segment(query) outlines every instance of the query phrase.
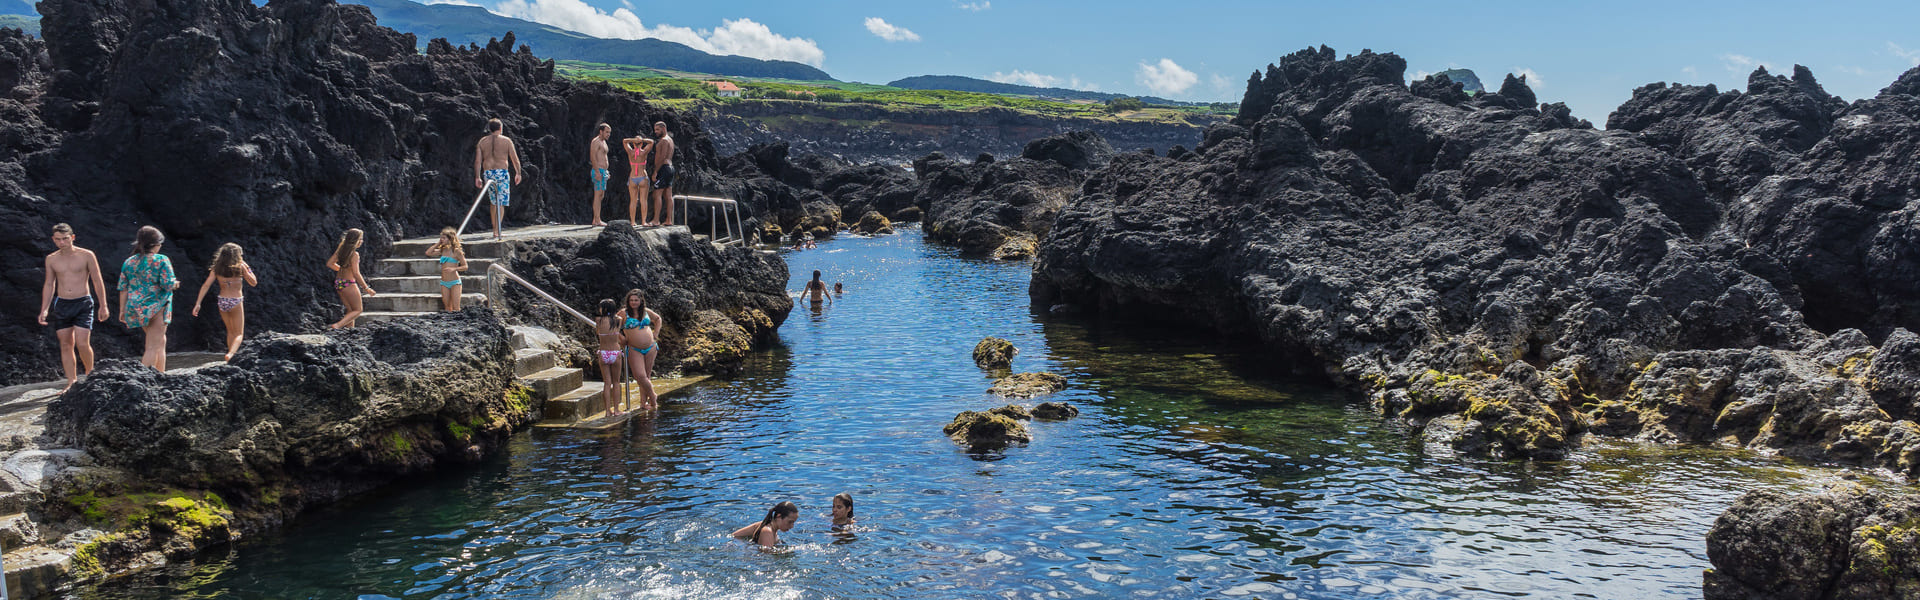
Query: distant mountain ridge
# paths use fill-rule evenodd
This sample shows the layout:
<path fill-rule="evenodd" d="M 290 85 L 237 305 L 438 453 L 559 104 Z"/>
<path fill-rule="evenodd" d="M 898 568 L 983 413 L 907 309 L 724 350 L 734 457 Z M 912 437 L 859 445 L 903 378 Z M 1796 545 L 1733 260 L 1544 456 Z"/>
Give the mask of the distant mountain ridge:
<path fill-rule="evenodd" d="M 1135 97 L 1128 95 L 1049 87 L 1039 87 L 1004 83 L 964 76 L 942 75 L 924 75 L 900 79 L 886 84 L 894 87 L 925 90 L 944 90 L 1012 95 L 1035 96 L 1068 100 L 1084 100 L 1103 102 L 1113 99 Z M 1148 96 L 1140 96 L 1143 103 L 1176 106 L 1192 105 L 1193 103 Z"/>
<path fill-rule="evenodd" d="M 27 16 L 12 14 L 0 14 L 0 28 L 7 28 L 20 29 L 31 36 L 40 37 L 39 17 L 34 16 Z"/>
<path fill-rule="evenodd" d="M 656 39 L 625 40 L 597 38 L 547 25 L 498 15 L 478 7 L 446 4 L 426 5 L 406 0 L 340 0 L 344 3 L 360 4 L 369 7 L 380 25 L 416 35 L 422 48 L 431 39 L 444 38 L 456 45 L 476 44 L 481 45 L 512 30 L 518 43 L 525 44 L 543 58 L 580 60 L 720 75 L 805 80 L 833 80 L 825 71 L 798 62 L 765 60 L 739 56 L 709 54 L 682 44 Z M 4 3 L 23 0 L 0 0 Z"/>

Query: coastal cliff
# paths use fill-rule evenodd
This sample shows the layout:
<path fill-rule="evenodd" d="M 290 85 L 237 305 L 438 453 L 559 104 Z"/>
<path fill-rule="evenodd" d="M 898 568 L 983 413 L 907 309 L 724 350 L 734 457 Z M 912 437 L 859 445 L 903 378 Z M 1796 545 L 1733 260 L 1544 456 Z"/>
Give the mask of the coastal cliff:
<path fill-rule="evenodd" d="M 702 110 L 701 117 L 717 148 L 729 155 L 759 144 L 788 143 L 796 153 L 831 155 L 852 163 L 904 164 L 933 152 L 969 157 L 984 153 L 1000 156 L 1017 156 L 1031 140 L 1074 131 L 1092 131 L 1117 148 L 1128 151 L 1146 148 L 1164 152 L 1176 145 L 1190 147 L 1198 143 L 1205 128 L 1226 119 L 1214 115 L 1190 114 L 1179 120 L 1159 121 L 1046 116 L 993 107 L 961 110 L 787 101 L 757 101 L 716 105 Z"/>

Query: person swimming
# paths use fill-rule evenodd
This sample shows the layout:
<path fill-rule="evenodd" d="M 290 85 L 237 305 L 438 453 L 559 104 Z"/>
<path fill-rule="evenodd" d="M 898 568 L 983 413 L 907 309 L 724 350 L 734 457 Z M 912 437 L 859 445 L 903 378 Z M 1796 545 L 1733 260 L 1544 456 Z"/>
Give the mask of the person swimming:
<path fill-rule="evenodd" d="M 799 512 L 797 506 L 790 501 L 782 501 L 769 509 L 762 521 L 741 528 L 732 533 L 732 537 L 750 542 L 762 547 L 772 548 L 780 544 L 778 532 L 790 531 L 796 522 Z"/>
<path fill-rule="evenodd" d="M 853 500 L 849 493 L 842 492 L 832 497 L 831 516 L 832 514 L 831 528 L 837 531 L 849 527 L 855 523 Z"/>
<path fill-rule="evenodd" d="M 825 283 L 821 279 L 822 272 L 818 270 L 814 270 L 812 274 L 812 278 L 806 285 L 802 293 L 808 296 L 811 303 L 815 304 L 819 304 L 825 301 L 827 290 Z"/>

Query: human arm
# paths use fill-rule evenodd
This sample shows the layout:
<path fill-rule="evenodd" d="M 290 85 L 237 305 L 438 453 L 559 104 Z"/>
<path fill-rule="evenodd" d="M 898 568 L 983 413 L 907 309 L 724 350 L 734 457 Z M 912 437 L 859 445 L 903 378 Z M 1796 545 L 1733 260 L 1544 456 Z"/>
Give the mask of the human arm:
<path fill-rule="evenodd" d="M 335 271 L 337 275 L 342 270 L 343 266 L 337 261 L 337 255 L 330 255 L 326 263 L 326 267 L 331 271 Z"/>
<path fill-rule="evenodd" d="M 157 286 L 166 291 L 174 291 L 180 286 L 170 261 L 166 256 L 156 254 L 161 272 L 160 284 Z"/>
<path fill-rule="evenodd" d="M 482 172 L 482 153 L 480 149 L 480 144 L 476 142 L 474 158 L 474 185 L 478 188 L 483 187 Z"/>
<path fill-rule="evenodd" d="M 360 271 L 360 256 L 357 251 L 350 255 L 349 259 L 355 284 L 362 289 L 362 294 L 370 296 L 377 295 Z"/>
<path fill-rule="evenodd" d="M 455 249 L 453 251 L 455 256 L 458 260 L 455 270 L 458 271 L 465 271 L 470 268 L 463 250 Z"/>
<path fill-rule="evenodd" d="M 522 179 L 520 158 L 517 151 L 517 146 L 510 139 L 508 143 L 509 151 L 509 159 L 514 173 L 512 182 L 516 185 L 520 184 Z"/>
<path fill-rule="evenodd" d="M 245 280 L 249 286 L 257 286 L 258 284 L 257 278 L 250 266 L 243 262 L 238 265 L 241 269 Z"/>
<path fill-rule="evenodd" d="M 48 325 L 48 315 L 52 299 L 55 293 L 56 287 L 51 255 L 44 262 L 45 277 L 43 286 L 42 301 L 38 317 L 38 323 L 43 326 Z"/>
<path fill-rule="evenodd" d="M 98 265 L 97 257 L 89 250 L 86 254 L 88 267 L 90 271 L 91 285 L 98 290 L 97 315 L 97 320 L 106 320 L 109 316 L 109 308 L 105 300 L 109 297 L 104 282 L 102 272 Z"/>
<path fill-rule="evenodd" d="M 663 326 L 663 318 L 656 312 L 649 308 L 646 312 L 649 318 L 651 331 L 657 343 L 659 338 L 659 334 Z"/>
<path fill-rule="evenodd" d="M 437 243 L 425 250 L 425 256 L 436 258 L 440 257 L 443 252 L 443 248 L 442 244 Z"/>
<path fill-rule="evenodd" d="M 208 275 L 205 279 L 202 286 L 197 294 L 191 314 L 195 317 L 199 316 L 200 309 L 206 295 L 215 280 L 214 272 L 210 271 Z"/>

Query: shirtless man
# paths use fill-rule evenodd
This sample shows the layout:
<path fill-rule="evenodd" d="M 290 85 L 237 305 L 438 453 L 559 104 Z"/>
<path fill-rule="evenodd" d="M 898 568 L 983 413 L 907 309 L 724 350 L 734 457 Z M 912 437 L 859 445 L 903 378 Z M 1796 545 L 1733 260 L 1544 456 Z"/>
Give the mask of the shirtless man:
<path fill-rule="evenodd" d="M 601 218 L 602 201 L 610 174 L 609 170 L 608 149 L 607 141 L 611 133 L 611 127 L 606 123 L 599 123 L 596 134 L 589 144 L 590 166 L 590 180 L 594 189 L 593 202 L 593 214 L 592 225 L 597 227 L 606 225 Z"/>
<path fill-rule="evenodd" d="M 648 154 L 652 180 L 652 188 L 654 196 L 655 218 L 662 225 L 673 226 L 672 199 L 675 170 L 672 161 L 673 154 L 676 146 L 663 121 L 654 123 L 655 143 Z"/>
<path fill-rule="evenodd" d="M 109 318 L 108 306 L 101 300 L 108 297 L 96 256 L 90 251 L 73 245 L 74 237 L 71 227 L 64 222 L 52 227 L 52 240 L 58 249 L 46 257 L 42 306 L 38 319 L 40 325 L 54 327 L 60 344 L 60 356 L 69 389 L 77 381 L 76 360 L 85 373 L 91 374 L 94 364 L 90 343 L 91 329 L 96 319 L 103 321 Z"/>
<path fill-rule="evenodd" d="M 494 184 L 489 190 L 494 239 L 501 239 L 501 223 L 505 207 L 509 206 L 511 186 L 521 183 L 521 164 L 514 142 L 503 134 L 503 124 L 498 118 L 489 120 L 486 126 L 487 134 L 476 144 L 475 169 L 475 185 L 482 188 L 488 180 Z M 512 172 L 509 179 L 509 166 Z"/>

